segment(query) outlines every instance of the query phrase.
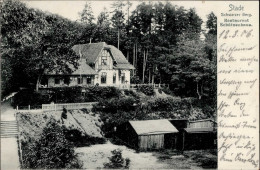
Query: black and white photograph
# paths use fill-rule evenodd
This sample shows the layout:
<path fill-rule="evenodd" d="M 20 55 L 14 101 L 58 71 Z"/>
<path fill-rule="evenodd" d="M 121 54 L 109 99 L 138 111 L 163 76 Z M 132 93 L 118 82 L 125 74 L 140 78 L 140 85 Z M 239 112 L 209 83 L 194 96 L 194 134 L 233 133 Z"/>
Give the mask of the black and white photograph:
<path fill-rule="evenodd" d="M 217 135 L 217 21 L 216 6 L 200 1 L 78 1 L 30 1 L 4 0 L 1 4 L 1 164 L 2 170 L 25 169 L 218 169 Z"/>

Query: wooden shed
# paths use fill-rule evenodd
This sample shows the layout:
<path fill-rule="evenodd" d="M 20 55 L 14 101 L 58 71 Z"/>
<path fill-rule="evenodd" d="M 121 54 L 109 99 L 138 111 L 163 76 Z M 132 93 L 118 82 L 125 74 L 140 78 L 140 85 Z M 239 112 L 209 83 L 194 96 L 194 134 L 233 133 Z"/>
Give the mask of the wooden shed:
<path fill-rule="evenodd" d="M 185 135 L 185 128 L 187 128 L 189 123 L 189 120 L 187 119 L 172 119 L 168 120 L 174 125 L 172 126 L 175 126 L 179 132 L 177 135 L 176 149 L 181 150 L 183 149 L 183 139 L 184 139 L 183 135 Z"/>
<path fill-rule="evenodd" d="M 161 120 L 152 120 L 134 121 L 130 121 L 122 125 L 117 128 L 117 133 L 119 137 L 123 140 L 129 145 L 137 149 L 142 150 L 158 149 L 169 148 L 176 148 L 177 136 L 178 131 L 168 120 L 164 119 L 159 119 Z"/>
<path fill-rule="evenodd" d="M 216 144 L 217 138 L 217 124 L 214 120 L 210 119 L 206 119 L 202 120 L 190 121 L 187 128 L 183 129 L 185 130 L 183 133 L 183 149 L 205 149 L 216 148 L 217 146 L 217 142 Z"/>

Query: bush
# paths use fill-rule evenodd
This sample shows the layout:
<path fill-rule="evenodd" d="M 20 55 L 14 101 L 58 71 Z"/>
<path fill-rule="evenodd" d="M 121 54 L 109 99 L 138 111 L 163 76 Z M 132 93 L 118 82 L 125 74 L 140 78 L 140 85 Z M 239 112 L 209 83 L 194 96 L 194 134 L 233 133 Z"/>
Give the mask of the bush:
<path fill-rule="evenodd" d="M 93 137 L 85 134 L 86 135 L 82 135 L 82 133 L 78 130 L 74 129 L 72 130 L 64 129 L 64 132 L 63 130 L 66 139 L 71 142 L 72 142 L 74 146 L 79 147 L 88 146 L 96 144 L 104 144 L 106 141 L 106 139 L 97 137 Z"/>
<path fill-rule="evenodd" d="M 122 97 L 120 98 L 113 98 L 106 100 L 102 100 L 96 105 L 94 105 L 92 111 L 100 111 L 108 113 L 115 113 L 119 111 L 134 111 L 135 109 L 135 104 L 139 102 L 138 100 L 133 97 Z"/>
<path fill-rule="evenodd" d="M 111 98 L 115 97 L 119 97 L 121 93 L 120 90 L 114 87 L 107 87 L 93 86 L 95 87 L 89 87 L 84 89 L 86 90 L 85 97 L 85 102 L 99 101 L 99 100 Z"/>
<path fill-rule="evenodd" d="M 142 85 L 144 86 L 138 86 L 137 91 L 139 91 L 145 94 L 146 95 L 151 96 L 155 94 L 154 89 L 152 86 L 146 85 Z"/>
<path fill-rule="evenodd" d="M 17 93 L 14 97 L 12 104 L 13 107 L 20 106 L 24 106 L 28 107 L 28 105 L 30 105 L 32 109 L 33 108 L 37 107 L 36 106 L 44 104 L 53 102 L 58 103 L 73 103 L 90 102 L 101 101 L 99 100 L 106 99 L 115 97 L 119 97 L 121 93 L 119 89 L 117 89 L 114 87 L 102 87 L 94 86 L 92 87 L 83 88 L 81 87 L 63 87 L 53 88 L 49 94 L 44 94 L 40 92 L 35 92 L 32 90 L 23 90 Z M 85 93 L 81 93 L 83 89 L 85 89 Z"/>
<path fill-rule="evenodd" d="M 40 105 L 44 103 L 49 103 L 50 101 L 50 99 L 48 95 L 42 95 L 41 93 L 35 92 L 32 90 L 21 90 L 23 91 L 19 91 L 13 98 L 12 106 L 14 107 L 19 106 L 26 106 L 31 105 L 32 107 L 38 105 Z"/>
<path fill-rule="evenodd" d="M 129 158 L 125 158 L 125 160 L 122 156 L 122 150 L 118 149 L 114 149 L 116 150 L 111 151 L 113 156 L 109 157 L 110 162 L 108 163 L 104 163 L 104 168 L 113 169 L 129 169 L 130 164 L 130 160 Z"/>
<path fill-rule="evenodd" d="M 63 133 L 63 128 L 58 125 L 54 119 L 51 119 L 47 124 L 42 133 L 39 139 L 26 144 L 23 147 L 23 161 L 24 163 L 22 168 L 44 169 L 65 168 L 82 168 L 82 163 L 78 160 L 74 150 L 73 146 L 65 137 Z"/>
<path fill-rule="evenodd" d="M 138 93 L 137 95 L 133 90 L 131 90 L 125 89 L 124 92 L 125 95 L 135 97 L 133 98 L 139 99 Z"/>
<path fill-rule="evenodd" d="M 170 89 L 165 87 L 166 88 L 161 88 L 162 91 L 166 94 L 171 95 L 175 95 L 173 93 Z"/>

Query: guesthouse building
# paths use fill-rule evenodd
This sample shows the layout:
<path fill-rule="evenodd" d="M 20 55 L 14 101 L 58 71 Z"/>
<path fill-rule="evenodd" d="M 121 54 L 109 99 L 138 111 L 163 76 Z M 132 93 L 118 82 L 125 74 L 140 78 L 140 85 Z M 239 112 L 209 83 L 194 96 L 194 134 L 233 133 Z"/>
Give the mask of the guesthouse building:
<path fill-rule="evenodd" d="M 118 87 L 130 85 L 130 71 L 135 69 L 127 60 L 121 51 L 112 45 L 108 45 L 104 42 L 100 42 L 100 43 L 80 44 L 73 46 L 73 50 L 79 57 L 79 64 L 78 69 L 74 69 L 70 74 L 59 73 L 51 71 L 45 71 L 45 80 L 47 81 L 42 81 L 40 88 L 66 87 L 77 86 L 91 86 L 95 85 L 104 86 L 114 86 Z"/>

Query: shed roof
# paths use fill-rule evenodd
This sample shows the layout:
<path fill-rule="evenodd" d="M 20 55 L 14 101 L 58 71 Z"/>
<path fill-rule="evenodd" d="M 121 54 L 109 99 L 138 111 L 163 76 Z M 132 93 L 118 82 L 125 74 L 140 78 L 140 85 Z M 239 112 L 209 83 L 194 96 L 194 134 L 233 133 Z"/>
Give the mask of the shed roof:
<path fill-rule="evenodd" d="M 152 120 L 134 121 L 129 121 L 129 122 L 134 129 L 138 135 L 143 135 L 160 134 L 173 133 L 177 133 L 178 131 L 168 120 L 164 119 L 161 119 L 157 120 Z"/>
<path fill-rule="evenodd" d="M 210 133 L 214 132 L 214 128 L 212 127 L 209 127 L 205 128 L 185 128 L 185 131 L 189 133 Z"/>
<path fill-rule="evenodd" d="M 211 119 L 200 119 L 202 120 L 198 120 L 188 121 L 191 123 L 199 122 L 203 122 L 208 121 L 215 122 L 215 120 Z"/>

